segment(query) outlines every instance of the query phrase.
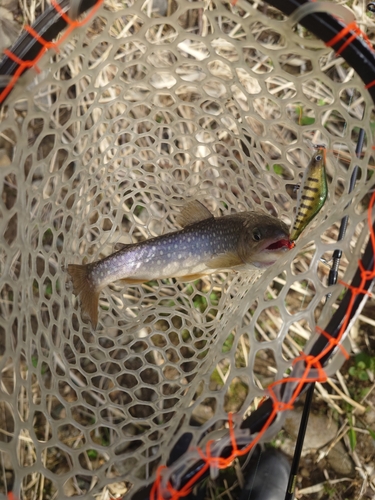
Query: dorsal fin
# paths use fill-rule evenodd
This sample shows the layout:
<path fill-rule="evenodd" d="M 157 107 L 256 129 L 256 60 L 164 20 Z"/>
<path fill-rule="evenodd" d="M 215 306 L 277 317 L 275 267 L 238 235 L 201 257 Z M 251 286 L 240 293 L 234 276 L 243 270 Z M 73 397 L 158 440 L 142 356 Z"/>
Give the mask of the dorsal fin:
<path fill-rule="evenodd" d="M 114 249 L 113 247 L 114 252 L 119 252 L 117 251 L 123 250 L 128 247 L 132 247 L 134 245 L 133 243 L 127 244 L 119 242 L 117 242 L 116 244 L 115 242 Z"/>
<path fill-rule="evenodd" d="M 214 217 L 211 213 L 203 204 L 196 200 L 194 200 L 185 204 L 181 211 L 181 213 L 176 217 L 176 221 L 180 226 L 185 227 L 194 223 Z"/>

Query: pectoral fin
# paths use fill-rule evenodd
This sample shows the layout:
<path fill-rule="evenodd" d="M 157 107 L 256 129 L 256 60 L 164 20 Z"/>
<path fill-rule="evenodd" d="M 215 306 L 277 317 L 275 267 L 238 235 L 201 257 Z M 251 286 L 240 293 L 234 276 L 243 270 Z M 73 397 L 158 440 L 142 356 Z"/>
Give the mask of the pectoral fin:
<path fill-rule="evenodd" d="M 214 269 L 226 269 L 236 267 L 244 264 L 243 262 L 237 254 L 230 252 L 218 255 L 209 261 L 205 263 L 207 267 Z"/>
<path fill-rule="evenodd" d="M 180 226 L 185 227 L 194 223 L 214 217 L 211 213 L 203 204 L 196 200 L 187 203 L 182 209 L 180 214 L 176 217 L 176 221 Z"/>

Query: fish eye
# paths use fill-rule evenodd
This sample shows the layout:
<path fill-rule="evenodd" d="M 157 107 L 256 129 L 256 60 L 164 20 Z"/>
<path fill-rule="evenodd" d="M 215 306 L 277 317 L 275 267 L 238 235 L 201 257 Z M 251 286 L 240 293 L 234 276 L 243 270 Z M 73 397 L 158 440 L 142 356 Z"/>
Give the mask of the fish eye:
<path fill-rule="evenodd" d="M 317 155 L 315 158 L 315 160 L 319 162 L 320 161 L 323 159 L 322 155 Z"/>
<path fill-rule="evenodd" d="M 262 238 L 260 230 L 257 228 L 256 227 L 253 231 L 252 236 L 254 241 L 260 241 Z"/>

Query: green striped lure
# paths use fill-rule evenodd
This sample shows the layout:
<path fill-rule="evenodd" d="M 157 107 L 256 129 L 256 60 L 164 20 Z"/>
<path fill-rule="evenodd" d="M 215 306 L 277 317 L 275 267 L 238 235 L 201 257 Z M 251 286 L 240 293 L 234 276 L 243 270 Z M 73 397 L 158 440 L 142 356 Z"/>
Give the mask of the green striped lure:
<path fill-rule="evenodd" d="M 326 150 L 324 146 L 315 146 L 315 152 L 306 169 L 303 179 L 298 198 L 296 218 L 290 236 L 290 241 L 295 241 L 307 226 L 319 212 L 323 206 L 327 197 L 328 191 L 325 162 L 326 164 Z"/>

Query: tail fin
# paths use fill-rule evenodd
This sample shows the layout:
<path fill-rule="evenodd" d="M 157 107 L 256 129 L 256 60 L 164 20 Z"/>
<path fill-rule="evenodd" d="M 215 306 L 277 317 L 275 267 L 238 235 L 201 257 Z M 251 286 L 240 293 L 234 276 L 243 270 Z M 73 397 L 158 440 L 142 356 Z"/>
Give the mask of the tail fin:
<path fill-rule="evenodd" d="M 72 280 L 74 294 L 80 297 L 82 314 L 86 315 L 90 318 L 93 328 L 96 329 L 98 318 L 99 296 L 100 291 L 92 282 L 90 278 L 90 270 L 89 265 L 84 265 L 68 264 L 67 270 Z"/>

